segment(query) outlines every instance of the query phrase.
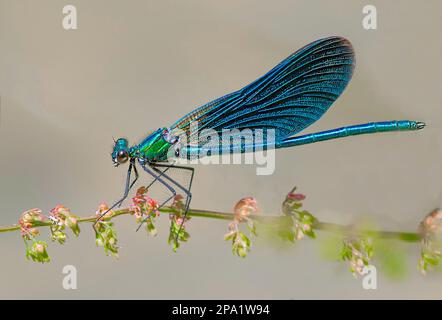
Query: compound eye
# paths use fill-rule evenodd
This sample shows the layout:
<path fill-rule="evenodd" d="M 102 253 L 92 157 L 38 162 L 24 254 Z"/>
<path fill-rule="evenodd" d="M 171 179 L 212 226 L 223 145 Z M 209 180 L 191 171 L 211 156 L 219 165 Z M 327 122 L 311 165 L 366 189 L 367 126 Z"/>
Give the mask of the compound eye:
<path fill-rule="evenodd" d="M 128 155 L 127 151 L 122 150 L 118 152 L 117 157 L 117 162 L 121 164 L 126 162 L 128 159 Z"/>

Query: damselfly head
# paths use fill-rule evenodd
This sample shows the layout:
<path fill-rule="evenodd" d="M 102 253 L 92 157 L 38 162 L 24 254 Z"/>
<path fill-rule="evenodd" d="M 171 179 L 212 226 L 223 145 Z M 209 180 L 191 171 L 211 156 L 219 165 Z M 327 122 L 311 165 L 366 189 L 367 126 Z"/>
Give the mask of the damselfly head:
<path fill-rule="evenodd" d="M 124 138 L 119 138 L 119 139 L 115 141 L 115 143 L 112 154 L 111 153 L 112 160 L 115 166 L 117 166 L 124 163 L 128 161 L 129 157 L 128 142 L 128 140 Z"/>

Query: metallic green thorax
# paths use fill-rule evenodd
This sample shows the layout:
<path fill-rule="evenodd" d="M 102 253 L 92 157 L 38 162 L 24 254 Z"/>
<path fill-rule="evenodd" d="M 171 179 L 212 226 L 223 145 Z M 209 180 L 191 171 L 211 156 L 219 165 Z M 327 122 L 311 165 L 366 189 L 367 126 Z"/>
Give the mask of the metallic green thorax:
<path fill-rule="evenodd" d="M 166 161 L 168 152 L 172 144 L 166 141 L 163 136 L 164 128 L 160 128 L 151 134 L 147 137 L 139 144 L 135 146 L 130 149 L 130 156 L 139 158 L 154 162 Z"/>

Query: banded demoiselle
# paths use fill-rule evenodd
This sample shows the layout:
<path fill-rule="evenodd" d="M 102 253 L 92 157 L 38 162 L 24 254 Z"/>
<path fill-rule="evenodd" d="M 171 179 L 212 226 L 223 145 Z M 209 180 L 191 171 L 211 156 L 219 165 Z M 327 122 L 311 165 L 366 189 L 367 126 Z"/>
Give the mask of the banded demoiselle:
<path fill-rule="evenodd" d="M 191 199 L 191 187 L 194 171 L 191 167 L 177 166 L 168 162 L 168 152 L 173 149 L 176 156 L 180 157 L 198 153 L 204 146 L 204 142 L 181 144 L 182 141 L 196 141 L 192 136 L 209 127 L 219 133 L 225 129 L 273 129 L 275 137 L 273 148 L 284 148 L 354 135 L 392 131 L 418 130 L 426 125 L 422 122 L 404 120 L 379 122 L 355 125 L 299 136 L 293 136 L 318 120 L 341 94 L 351 79 L 355 65 L 354 51 L 350 42 L 345 38 L 334 36 L 312 42 L 289 56 L 266 74 L 243 88 L 206 104 L 189 113 L 168 128 L 161 128 L 151 133 L 138 144 L 130 147 L 127 139 L 121 138 L 116 141 L 111 155 L 115 167 L 129 161 L 124 196 L 112 206 L 109 210 L 122 203 L 127 197 L 130 190 L 138 178 L 137 164 L 153 178 L 153 182 L 158 181 L 170 191 L 170 197 L 163 202 L 160 207 L 164 205 L 176 195 L 177 189 L 186 194 L 184 217 L 188 210 Z M 190 183 L 186 188 L 166 173 L 171 167 L 190 171 Z M 233 152 L 245 152 L 245 147 L 222 145 L 219 150 L 226 149 Z M 191 125 L 198 121 L 198 132 L 191 132 Z M 135 179 L 131 182 L 131 171 L 135 172 Z"/>

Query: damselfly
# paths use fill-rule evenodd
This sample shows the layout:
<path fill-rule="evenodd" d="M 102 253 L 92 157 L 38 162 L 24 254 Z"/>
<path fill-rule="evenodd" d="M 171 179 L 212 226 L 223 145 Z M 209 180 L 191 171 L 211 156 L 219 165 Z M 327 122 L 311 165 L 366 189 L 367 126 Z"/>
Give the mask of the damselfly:
<path fill-rule="evenodd" d="M 274 130 L 274 142 L 271 148 L 284 148 L 354 135 L 392 131 L 418 130 L 426 125 L 422 122 L 404 120 L 379 122 L 355 125 L 299 136 L 293 136 L 319 119 L 328 109 L 344 90 L 351 78 L 355 64 L 354 53 L 351 43 L 342 37 L 330 37 L 318 40 L 302 48 L 287 58 L 266 74 L 243 88 L 206 104 L 191 112 L 169 127 L 156 130 L 139 143 L 130 147 L 126 138 L 116 140 L 111 156 L 115 167 L 129 161 L 124 195 L 109 210 L 120 205 L 127 197 L 130 190 L 138 178 L 137 164 L 154 179 L 151 184 L 157 181 L 170 191 L 170 197 L 160 204 L 161 208 L 179 192 L 186 194 L 184 217 L 189 207 L 192 195 L 190 191 L 194 172 L 192 167 L 178 166 L 168 161 L 171 149 L 176 157 L 184 157 L 208 155 L 200 152 L 207 146 L 208 140 L 197 137 L 205 128 L 220 133 L 225 129 Z M 167 172 L 171 167 L 190 171 L 190 184 L 186 187 L 174 180 Z M 248 151 L 247 146 L 222 143 L 218 150 L 242 153 Z M 198 129 L 192 131 L 193 123 L 198 123 Z M 131 182 L 131 172 L 134 171 L 135 179 Z"/>

